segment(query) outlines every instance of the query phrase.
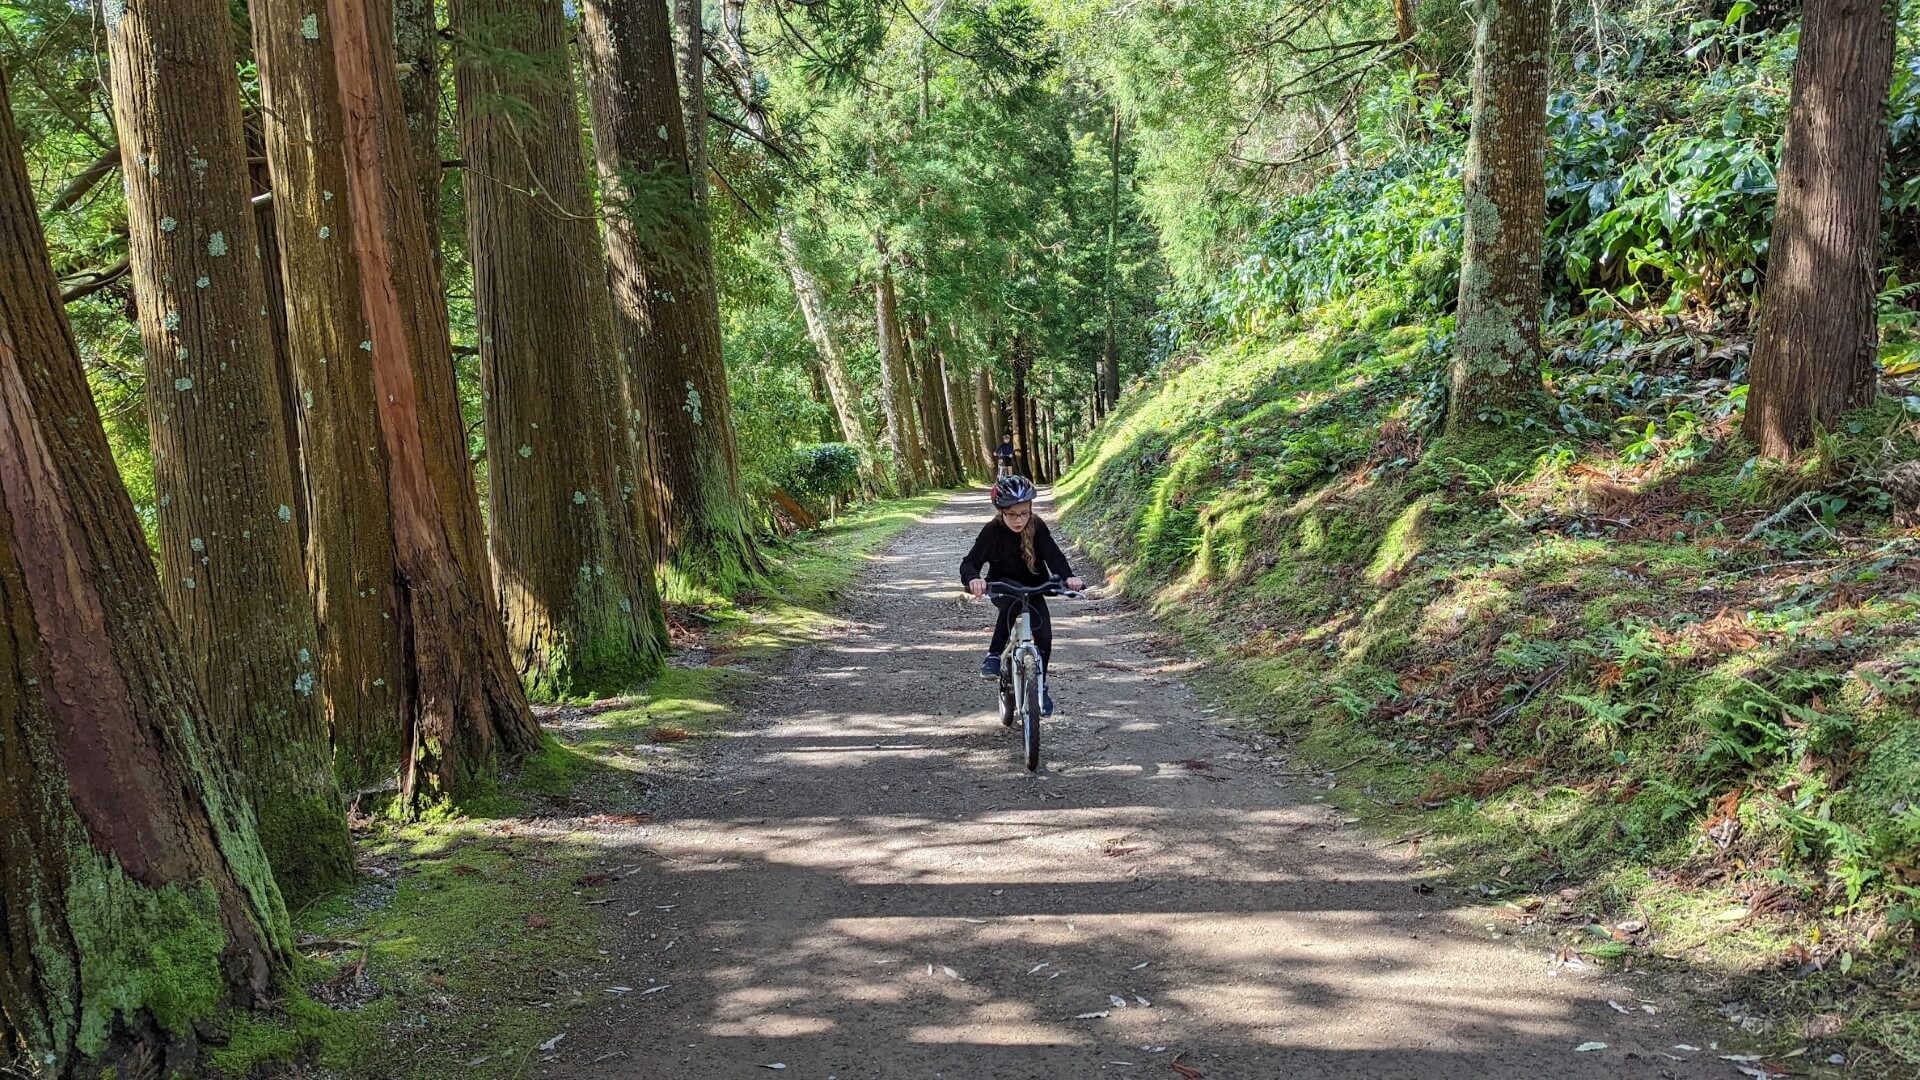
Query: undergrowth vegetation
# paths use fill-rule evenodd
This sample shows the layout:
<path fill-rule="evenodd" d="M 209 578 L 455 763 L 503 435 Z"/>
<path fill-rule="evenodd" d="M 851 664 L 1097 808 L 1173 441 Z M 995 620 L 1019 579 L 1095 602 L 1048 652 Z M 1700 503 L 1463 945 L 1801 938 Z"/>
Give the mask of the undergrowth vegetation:
<path fill-rule="evenodd" d="M 1920 394 L 1913 357 L 1914 181 L 1917 55 L 1908 41 L 1895 82 L 1880 403 L 1852 413 L 1798 462 L 1766 466 L 1740 438 L 1750 326 L 1773 210 L 1773 164 L 1795 36 L 1744 5 L 1586 67 L 1550 107 L 1547 397 L 1540 409 L 1469 437 L 1443 434 L 1459 239 L 1458 152 L 1444 145 L 1409 149 L 1372 168 L 1349 168 L 1280 206 L 1218 289 L 1172 316 L 1174 347 L 1158 372 L 1132 389 L 1060 487 L 1072 535 L 1212 667 L 1211 689 L 1289 740 L 1348 808 L 1413 837 L 1458 868 L 1460 885 L 1528 920 L 1564 923 L 1571 950 L 1624 963 L 1684 966 L 1742 1004 L 1743 1023 L 1788 1047 L 1816 1040 L 1875 1076 L 1920 1070 L 1915 927 L 1920 920 L 1920 534 L 1889 470 L 1920 457 Z M 1693 62 L 1715 49 L 1725 56 L 1702 79 Z"/>

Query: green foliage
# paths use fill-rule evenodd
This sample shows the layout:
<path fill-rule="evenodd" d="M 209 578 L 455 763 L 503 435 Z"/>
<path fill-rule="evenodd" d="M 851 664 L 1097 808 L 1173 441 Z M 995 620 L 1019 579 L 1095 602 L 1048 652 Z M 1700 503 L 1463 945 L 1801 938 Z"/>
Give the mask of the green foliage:
<path fill-rule="evenodd" d="M 1658 910 L 1665 934 L 1748 889 L 1785 890 L 1804 915 L 1764 921 L 1767 930 L 1701 940 L 1702 960 L 1758 974 L 1813 925 L 1834 939 L 1821 954 L 1873 956 L 1888 971 L 1899 946 L 1872 953 L 1861 932 L 1877 920 L 1910 927 L 1920 846 L 1920 714 L 1910 621 L 1920 610 L 1911 546 L 1870 492 L 1875 469 L 1920 454 L 1920 428 L 1897 399 L 1854 412 L 1789 482 L 1761 483 L 1736 437 L 1738 344 L 1673 320 L 1628 313 L 1561 323 L 1549 372 L 1560 433 L 1543 423 L 1439 437 L 1426 407 L 1446 321 L 1406 295 L 1397 272 L 1346 271 L 1354 284 L 1293 317 L 1222 320 L 1128 400 L 1062 486 L 1066 527 L 1196 653 L 1214 660 L 1213 688 L 1244 715 L 1269 716 L 1305 760 L 1341 767 L 1350 810 L 1419 822 L 1448 860 L 1473 869 L 1507 866 Z M 1810 487 L 1810 521 L 1743 543 L 1752 526 Z M 1663 883 L 1677 865 L 1725 866 L 1724 888 Z M 1270 295 L 1313 296 L 1306 247 Z M 1601 959 L 1637 955 L 1637 945 L 1609 940 L 1582 950 Z M 1311 213 L 1275 229 L 1311 228 Z"/>
<path fill-rule="evenodd" d="M 817 506 L 824 505 L 829 499 L 846 499 L 856 491 L 860 483 L 860 453 L 858 449 L 845 443 L 802 444 L 791 449 L 781 486 L 794 496 Z"/>

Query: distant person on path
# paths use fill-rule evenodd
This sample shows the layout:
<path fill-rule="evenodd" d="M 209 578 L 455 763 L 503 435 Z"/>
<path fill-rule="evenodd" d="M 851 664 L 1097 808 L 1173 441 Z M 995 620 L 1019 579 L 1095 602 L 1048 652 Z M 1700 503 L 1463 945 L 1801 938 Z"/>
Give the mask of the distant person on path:
<path fill-rule="evenodd" d="M 1003 434 L 1003 440 L 996 450 L 995 455 L 999 462 L 999 478 L 1003 480 L 1012 477 L 1015 457 L 1015 448 L 1010 434 Z"/>
<path fill-rule="evenodd" d="M 1051 579 L 1062 580 L 1070 592 L 1084 588 L 1044 521 L 1034 513 L 1032 503 L 1038 492 L 1025 477 L 1013 476 L 998 480 L 991 497 L 998 514 L 984 526 L 960 565 L 960 579 L 973 597 L 985 596 L 990 581 L 1005 581 L 1028 587 L 1044 584 Z M 1013 598 L 993 597 L 999 614 L 982 668 L 983 677 L 999 678 L 1002 652 L 1007 646 L 1017 605 Z M 1034 641 L 1040 653 L 1043 672 L 1049 669 L 1052 643 L 1050 614 L 1044 597 L 1034 596 L 1029 603 Z M 1051 715 L 1053 707 L 1049 692 L 1043 694 L 1042 715 Z"/>

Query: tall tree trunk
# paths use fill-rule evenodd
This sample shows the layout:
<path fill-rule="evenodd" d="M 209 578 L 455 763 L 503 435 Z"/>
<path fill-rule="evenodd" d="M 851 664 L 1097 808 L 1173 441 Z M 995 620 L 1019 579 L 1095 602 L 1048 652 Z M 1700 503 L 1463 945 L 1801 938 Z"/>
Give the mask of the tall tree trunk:
<path fill-rule="evenodd" d="M 146 362 L 165 599 L 180 621 L 189 665 L 203 678 L 212 729 L 235 760 L 277 880 L 290 897 L 308 898 L 352 876 L 352 854 L 316 685 L 316 627 L 293 517 L 293 490 L 255 235 L 229 14 L 220 0 L 130 0 L 107 20 L 115 112 L 123 153 L 134 289 Z"/>
<path fill-rule="evenodd" d="M 1753 355 L 1745 432 L 1767 457 L 1784 457 L 1810 444 L 1815 430 L 1832 427 L 1846 408 L 1870 402 L 1876 390 L 1877 321 L 1881 180 L 1885 167 L 1885 108 L 1894 53 L 1895 13 L 1881 0 L 1807 0 L 1778 179 L 1778 203 Z"/>
<path fill-rule="evenodd" d="M 255 201 L 253 234 L 261 264 L 266 323 L 272 347 L 273 373 L 293 494 L 294 523 L 299 544 L 304 550 L 309 532 L 305 467 L 300 453 L 299 414 L 301 405 L 293 365 L 285 281 L 281 269 L 281 256 L 276 221 L 276 208 L 268 166 L 261 159 L 264 151 L 264 133 L 254 131 L 250 123 L 248 131 L 250 190 Z M 255 147 L 256 135 L 262 141 Z M 324 702 L 325 686 L 321 687 Z"/>
<path fill-rule="evenodd" d="M 517 761 L 539 747 L 541 738 L 512 665 L 490 582 L 454 380 L 445 298 L 418 194 L 395 66 L 389 6 L 381 0 L 328 0 L 341 108 L 348 205 L 369 337 L 359 347 L 370 354 L 374 399 L 389 470 L 388 493 L 397 575 L 398 626 L 408 675 L 401 702 L 405 762 L 401 777 L 403 808 L 417 810 L 491 781 L 500 763 Z"/>
<path fill-rule="evenodd" d="M 940 349 L 939 355 L 950 423 L 949 436 L 953 441 L 958 453 L 964 479 L 991 474 L 985 468 L 977 435 L 979 426 L 974 394 L 966 376 L 945 349 Z"/>
<path fill-rule="evenodd" d="M 291 284 L 289 358 L 297 400 L 298 437 L 306 470 L 306 568 L 317 615 L 322 697 L 342 786 L 350 794 L 382 788 L 396 777 L 403 763 L 401 693 L 407 681 L 402 662 L 388 478 L 374 402 L 371 354 L 360 345 L 372 339 L 361 306 L 361 281 L 354 255 L 344 162 L 337 150 L 344 130 L 331 50 L 332 19 L 303 0 L 252 0 L 252 20 L 264 111 L 267 156 L 279 186 L 275 196 L 281 278 Z"/>
<path fill-rule="evenodd" d="M 1395 23 L 1395 39 L 1400 48 L 1402 62 L 1414 79 L 1414 93 L 1417 98 L 1428 97 L 1437 87 L 1437 76 L 1427 68 L 1425 58 L 1414 44 L 1418 31 L 1416 20 L 1416 0 L 1393 0 Z"/>
<path fill-rule="evenodd" d="M 264 1008 L 274 994 L 273 971 L 289 957 L 291 939 L 285 909 L 202 694 L 185 660 L 174 618 L 161 599 L 149 551 L 113 462 L 52 271 L 0 70 L 0 1057 L 23 1056 L 32 1075 L 188 1075 L 196 1072 L 196 1026 L 227 1005 Z"/>
<path fill-rule="evenodd" d="M 1027 346 L 1024 334 L 1015 333 L 1011 358 L 1012 380 L 1010 408 L 1013 415 L 1013 433 L 1015 437 L 1016 469 L 1022 475 L 1032 478 L 1036 459 L 1032 452 L 1032 435 L 1027 380 L 1029 359 L 1026 353 Z"/>
<path fill-rule="evenodd" d="M 902 340 L 899 330 L 897 303 L 891 271 L 891 258 L 884 233 L 875 233 L 875 244 L 880 260 L 880 268 L 874 284 L 876 303 L 876 339 L 879 347 L 883 405 L 887 424 L 887 437 L 893 456 L 896 487 L 903 495 L 925 487 L 925 467 L 913 422 L 914 408 L 909 372 L 902 350 Z"/>
<path fill-rule="evenodd" d="M 917 393 L 922 434 L 928 453 L 929 466 L 939 487 L 957 486 L 962 476 L 957 453 L 952 444 L 949 432 L 951 426 L 945 406 L 944 382 L 938 357 L 925 331 L 926 322 L 923 315 L 916 313 L 907 316 L 902 323 L 907 346 L 905 354 L 917 373 Z"/>
<path fill-rule="evenodd" d="M 843 437 L 863 454 L 863 473 L 870 473 L 873 466 L 874 445 L 861 408 L 859 391 L 840 352 L 833 341 L 828 323 L 824 295 L 816 279 L 805 266 L 790 223 L 782 219 L 778 227 L 779 247 L 811 340 L 817 353 Z"/>
<path fill-rule="evenodd" d="M 660 667 L 661 614 L 649 538 L 640 532 L 622 483 L 622 458 L 629 456 L 619 402 L 621 378 L 607 277 L 586 183 L 586 167 L 560 0 L 452 0 L 453 23 L 467 40 L 485 39 L 485 48 L 464 52 L 456 67 L 468 229 L 486 410 L 490 552 L 511 654 L 530 694 L 547 699 L 618 693 L 632 688 Z M 492 59 L 512 53 L 512 64 Z M 511 115 L 498 103 L 514 101 Z"/>
<path fill-rule="evenodd" d="M 1119 355 L 1117 337 L 1117 295 L 1116 264 L 1120 198 L 1120 151 L 1122 132 L 1121 115 L 1117 102 L 1112 109 L 1110 144 L 1110 199 L 1105 261 L 1105 338 L 1101 366 L 1102 395 L 1107 402 L 1117 401 L 1119 390 Z"/>
<path fill-rule="evenodd" d="M 1546 81 L 1551 5 L 1547 0 L 1478 0 L 1472 116 L 1464 182 L 1465 231 L 1448 423 L 1450 429 L 1501 423 L 1507 413 L 1530 408 L 1539 390 L 1542 257 L 1545 205 L 1544 165 Z"/>
<path fill-rule="evenodd" d="M 997 461 L 994 452 L 1000 441 L 1000 424 L 990 370 L 983 365 L 975 370 L 973 386 L 977 416 L 978 434 L 988 467 L 987 475 L 991 478 L 997 476 Z"/>
<path fill-rule="evenodd" d="M 675 77 L 671 30 L 665 4 L 587 0 L 582 4 L 584 52 L 597 162 L 608 209 L 606 237 L 620 337 L 639 382 L 633 398 L 644 403 L 648 419 L 643 430 L 653 482 L 660 554 L 687 581 L 720 588 L 758 575 L 761 563 L 748 532 L 741 498 L 737 455 L 711 269 L 710 242 L 701 209 L 694 202 L 687 138 Z M 643 239 L 632 212 L 636 204 L 657 217 L 664 203 L 679 208 Z"/>
<path fill-rule="evenodd" d="M 391 0 L 393 12 L 393 37 L 398 60 L 398 75 L 407 136 L 418 171 L 416 183 L 427 225 L 430 246 L 437 264 L 441 258 L 439 228 L 442 174 L 439 135 L 441 97 L 439 28 L 436 16 L 436 0 Z"/>
<path fill-rule="evenodd" d="M 931 317 L 923 313 L 917 323 L 929 397 L 937 419 L 937 438 L 941 446 L 941 455 L 950 475 L 950 485 L 957 485 L 967 477 L 967 463 L 954 436 L 954 417 L 948 398 L 948 382 L 943 355 Z"/>
<path fill-rule="evenodd" d="M 709 203 L 709 124 L 705 90 L 704 53 L 705 43 L 702 0 L 668 0 L 672 4 L 674 59 L 686 136 L 687 155 L 695 203 L 704 211 Z"/>

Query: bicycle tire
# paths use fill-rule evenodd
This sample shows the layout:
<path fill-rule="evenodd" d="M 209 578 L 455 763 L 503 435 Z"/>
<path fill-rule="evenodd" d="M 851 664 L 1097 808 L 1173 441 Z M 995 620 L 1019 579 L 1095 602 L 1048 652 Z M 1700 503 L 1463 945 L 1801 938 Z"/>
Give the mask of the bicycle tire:
<path fill-rule="evenodd" d="M 1013 681 L 1010 670 L 998 680 L 999 720 L 1006 727 L 1011 727 L 1017 722 L 1016 709 L 1016 701 Z"/>
<path fill-rule="evenodd" d="M 1023 743 L 1025 766 L 1028 771 L 1036 771 L 1039 763 L 1040 753 L 1040 725 L 1042 705 L 1042 689 L 1037 665 L 1031 657 L 1022 657 L 1019 676 L 1022 683 Z"/>

